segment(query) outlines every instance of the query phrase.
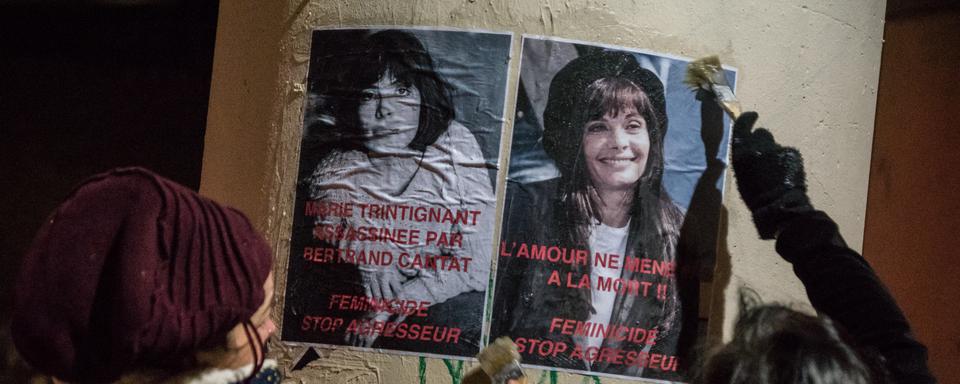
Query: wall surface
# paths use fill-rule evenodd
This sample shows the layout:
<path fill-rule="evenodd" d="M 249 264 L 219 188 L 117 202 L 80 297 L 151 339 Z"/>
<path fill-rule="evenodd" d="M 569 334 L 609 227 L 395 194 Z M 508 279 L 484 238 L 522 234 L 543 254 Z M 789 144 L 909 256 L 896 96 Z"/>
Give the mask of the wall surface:
<path fill-rule="evenodd" d="M 311 28 L 380 25 L 438 26 L 516 32 L 514 59 L 519 58 L 519 33 L 530 33 L 639 48 L 689 57 L 719 54 L 723 62 L 739 69 L 738 93 L 746 108 L 761 111 L 761 124 L 770 128 L 781 142 L 799 147 L 806 159 L 811 199 L 837 219 L 848 242 L 858 249 L 861 243 L 883 27 L 884 1 L 754 0 L 737 2 L 690 0 L 666 2 L 649 1 L 387 0 L 372 2 L 342 1 L 274 1 L 270 2 L 234 1 L 221 3 L 201 186 L 201 192 L 246 211 L 276 248 L 278 292 L 282 292 L 289 236 Z M 758 290 L 766 300 L 805 303 L 804 292 L 788 265 L 775 255 L 772 242 L 759 242 L 748 211 L 740 200 L 730 178 L 728 182 L 718 264 L 710 310 L 712 333 L 715 337 L 732 326 L 737 288 L 745 285 Z M 423 383 L 457 383 L 470 366 L 461 362 L 345 351 L 321 351 L 322 357 L 294 370 L 303 348 L 276 345 L 275 351 L 290 382 Z M 535 371 L 532 377 L 539 383 L 617 382 L 614 380 Z M 509 137 L 515 95 L 509 92 L 505 137 Z M 510 84 L 516 81 L 519 59 L 513 61 Z M 508 148 L 501 150 L 501 164 L 507 164 Z"/>
<path fill-rule="evenodd" d="M 950 8 L 941 6 L 927 9 L 910 9 L 888 14 L 877 105 L 877 119 L 864 240 L 864 255 L 893 293 L 913 326 L 917 337 L 929 347 L 930 367 L 941 383 L 960 383 L 960 330 L 957 326 L 960 322 L 960 285 L 955 283 L 960 272 L 956 257 L 960 242 L 956 232 L 960 224 L 960 201 L 955 197 L 960 185 L 960 158 L 956 150 L 960 145 L 960 116 L 956 113 L 960 100 L 960 74 L 957 70 L 960 58 L 960 3 Z"/>

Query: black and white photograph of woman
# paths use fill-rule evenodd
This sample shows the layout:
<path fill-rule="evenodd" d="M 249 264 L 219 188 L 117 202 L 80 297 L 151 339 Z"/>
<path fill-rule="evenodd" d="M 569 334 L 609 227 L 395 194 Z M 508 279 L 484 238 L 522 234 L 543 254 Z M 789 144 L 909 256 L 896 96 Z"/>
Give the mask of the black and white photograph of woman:
<path fill-rule="evenodd" d="M 314 33 L 295 219 L 283 333 L 284 340 L 466 357 L 478 353 L 493 244 L 496 174 L 511 35 L 449 31 L 388 29 L 384 30 L 322 30 Z"/>

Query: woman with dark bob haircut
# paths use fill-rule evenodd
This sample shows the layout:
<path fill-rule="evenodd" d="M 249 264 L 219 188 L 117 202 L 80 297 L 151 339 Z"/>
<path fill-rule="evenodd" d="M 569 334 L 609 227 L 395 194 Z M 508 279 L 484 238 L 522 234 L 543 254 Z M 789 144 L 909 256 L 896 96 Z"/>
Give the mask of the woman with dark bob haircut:
<path fill-rule="evenodd" d="M 568 351 L 547 362 L 535 354 L 524 356 L 526 362 L 636 376 L 671 378 L 675 373 L 680 308 L 673 269 L 682 214 L 662 187 L 664 137 L 668 126 L 662 82 L 651 72 L 640 67 L 633 55 L 617 52 L 603 52 L 574 59 L 557 73 L 550 85 L 544 117 L 543 145 L 561 173 L 559 178 L 540 182 L 509 185 L 503 228 L 505 247 L 523 243 L 590 251 L 588 255 L 613 253 L 621 256 L 619 265 L 594 265 L 592 255 L 585 263 L 551 263 L 523 258 L 502 258 L 497 280 L 499 300 L 495 309 L 494 332 L 514 337 L 548 339 L 584 350 L 582 359 Z M 592 329 L 624 326 L 643 330 L 648 336 L 644 341 L 602 337 L 600 333 L 572 335 L 550 330 L 558 319 L 582 322 Z M 568 288 L 568 281 L 576 283 L 585 278 L 593 284 L 600 279 L 643 282 L 651 284 L 612 290 Z M 627 260 L 642 260 L 665 268 L 659 274 L 642 274 Z M 618 363 L 596 357 L 599 348 L 622 350 L 626 356 Z M 549 284 L 556 270 L 564 283 Z"/>
<path fill-rule="evenodd" d="M 413 128 L 413 132 L 404 132 L 410 139 L 404 146 L 421 152 L 436 141 L 449 127 L 455 116 L 449 86 L 435 70 L 432 58 L 419 40 L 410 33 L 397 30 L 385 30 L 351 40 L 349 50 L 337 58 L 324 57 L 326 68 L 321 68 L 312 88 L 311 103 L 318 123 L 334 130 L 338 135 L 332 138 L 337 142 L 362 146 L 372 139 L 377 140 L 385 135 L 367 131 L 360 111 L 362 106 L 373 101 L 382 101 L 369 91 L 372 86 L 386 77 L 392 82 L 417 91 L 420 99 L 420 106 L 416 124 L 402 128 Z"/>
<path fill-rule="evenodd" d="M 430 54 L 413 34 L 395 29 L 360 35 L 346 54 L 336 51 L 335 56 L 347 58 L 327 60 L 320 69 L 323 73 L 312 89 L 308 124 L 327 128 L 325 132 L 334 132 L 333 150 L 320 159 L 310 179 L 309 193 L 312 200 L 441 208 L 484 212 L 468 225 L 432 222 L 411 222 L 362 217 L 317 217 L 316 226 L 334 228 L 401 228 L 444 234 L 458 240 L 455 244 L 419 241 L 415 244 L 385 241 L 353 244 L 347 239 L 330 240 L 334 247 L 391 253 L 392 263 L 384 265 L 358 263 L 363 295 L 373 299 L 397 299 L 430 303 L 428 318 L 407 318 L 406 321 L 448 322 L 462 331 L 462 348 L 475 348 L 479 340 L 484 294 L 489 274 L 489 259 L 495 201 L 484 156 L 474 135 L 463 125 L 455 120 L 450 87 L 436 70 Z M 399 264 L 414 264 L 402 254 L 467 258 L 468 265 L 459 270 L 404 267 Z M 404 316 L 371 310 L 366 317 L 381 321 L 404 322 Z M 346 335 L 349 343 L 361 346 L 374 346 L 377 336 Z M 375 347 L 407 349 L 412 342 L 399 346 L 390 345 L 391 340 L 385 339 Z"/>

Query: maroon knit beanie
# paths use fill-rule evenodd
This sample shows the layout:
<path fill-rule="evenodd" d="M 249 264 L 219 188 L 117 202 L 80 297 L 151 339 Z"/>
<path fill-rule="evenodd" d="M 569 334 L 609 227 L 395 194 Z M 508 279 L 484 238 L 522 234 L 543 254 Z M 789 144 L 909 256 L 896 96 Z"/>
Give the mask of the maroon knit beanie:
<path fill-rule="evenodd" d="M 264 300 L 263 286 L 271 267 L 271 253 L 267 244 L 242 213 L 202 197 L 195 192 L 142 168 L 120 168 L 92 177 L 77 188 L 46 221 L 25 256 L 15 288 L 12 336 L 19 353 L 36 369 L 63 380 L 75 382 L 105 382 L 115 380 L 132 368 L 143 366 L 163 366 L 182 359 L 198 349 L 222 345 L 229 330 L 252 315 Z"/>

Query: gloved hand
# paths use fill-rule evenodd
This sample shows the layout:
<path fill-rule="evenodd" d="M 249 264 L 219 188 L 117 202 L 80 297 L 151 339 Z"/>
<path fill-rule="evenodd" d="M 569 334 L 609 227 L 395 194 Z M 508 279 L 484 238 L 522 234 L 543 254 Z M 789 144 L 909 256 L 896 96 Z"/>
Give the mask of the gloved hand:
<path fill-rule="evenodd" d="M 795 148 L 782 146 L 777 143 L 770 132 L 764 128 L 752 129 L 758 117 L 757 112 L 745 112 L 737 119 L 733 127 L 732 160 L 738 188 L 744 201 L 752 212 L 754 222 L 762 239 L 773 239 L 782 225 L 796 214 L 814 210 L 806 193 L 806 185 L 802 156 Z"/>

